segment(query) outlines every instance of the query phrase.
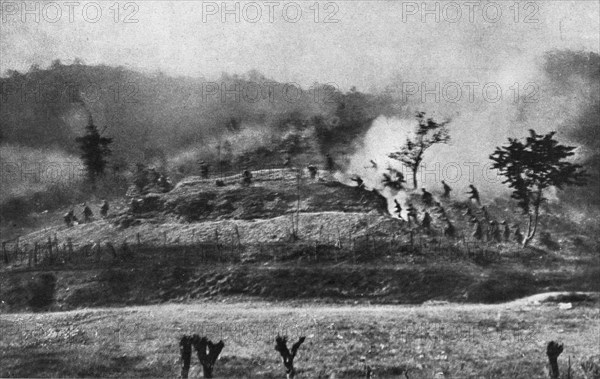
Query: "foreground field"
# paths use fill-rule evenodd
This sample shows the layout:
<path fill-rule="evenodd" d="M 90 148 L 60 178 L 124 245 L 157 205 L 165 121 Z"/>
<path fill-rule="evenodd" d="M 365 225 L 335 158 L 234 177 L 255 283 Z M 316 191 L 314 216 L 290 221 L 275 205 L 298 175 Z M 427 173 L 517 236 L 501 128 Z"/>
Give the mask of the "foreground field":
<path fill-rule="evenodd" d="M 560 309 L 556 303 L 518 302 L 498 305 L 344 306 L 306 304 L 289 306 L 278 303 L 202 303 L 85 310 L 42 314 L 22 313 L 2 315 L 0 327 L 0 377 L 177 377 L 180 371 L 178 340 L 181 335 L 197 333 L 215 340 L 224 339 L 225 347 L 215 369 L 216 378 L 283 378 L 284 371 L 274 347 L 276 333 L 287 334 L 292 340 L 303 334 L 308 338 L 295 359 L 299 378 L 364 378 L 365 366 L 370 366 L 377 378 L 405 377 L 404 372 L 411 378 L 468 378 L 547 378 L 545 347 L 549 340 L 564 342 L 565 349 L 558 361 L 564 372 L 570 356 L 574 378 L 586 378 L 581 362 L 599 361 L 599 314 L 596 302 L 573 303 L 573 309 Z M 193 356 L 190 377 L 201 377 L 201 372 L 197 358 Z"/>

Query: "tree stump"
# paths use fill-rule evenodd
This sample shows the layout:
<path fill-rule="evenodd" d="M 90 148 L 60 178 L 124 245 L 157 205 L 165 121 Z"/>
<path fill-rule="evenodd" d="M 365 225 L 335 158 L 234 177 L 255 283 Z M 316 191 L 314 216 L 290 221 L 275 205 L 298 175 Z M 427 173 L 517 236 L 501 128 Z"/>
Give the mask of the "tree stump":
<path fill-rule="evenodd" d="M 203 368 L 203 374 L 204 378 L 212 378 L 213 373 L 214 365 L 217 359 L 225 345 L 222 340 L 215 344 L 206 337 L 201 337 L 196 334 L 192 335 L 192 343 L 197 353 L 200 363 Z"/>
<path fill-rule="evenodd" d="M 188 373 L 189 373 L 191 357 L 192 345 L 192 337 L 185 335 L 180 339 L 179 345 L 182 365 L 181 372 L 181 378 L 185 379 L 188 378 Z"/>
<path fill-rule="evenodd" d="M 559 379 L 559 371 L 558 364 L 557 360 L 559 356 L 563 351 L 563 344 L 559 344 L 554 341 L 550 341 L 547 346 L 547 350 L 546 353 L 548 357 L 550 366 L 550 375 L 551 379 Z"/>
<path fill-rule="evenodd" d="M 295 376 L 295 369 L 293 363 L 295 357 L 300 346 L 305 340 L 304 336 L 300 337 L 298 341 L 292 345 L 291 353 L 287 346 L 287 336 L 281 337 L 279 334 L 276 338 L 276 343 L 275 350 L 279 352 L 281 356 L 283 364 L 286 370 L 286 375 L 287 379 L 293 379 Z"/>

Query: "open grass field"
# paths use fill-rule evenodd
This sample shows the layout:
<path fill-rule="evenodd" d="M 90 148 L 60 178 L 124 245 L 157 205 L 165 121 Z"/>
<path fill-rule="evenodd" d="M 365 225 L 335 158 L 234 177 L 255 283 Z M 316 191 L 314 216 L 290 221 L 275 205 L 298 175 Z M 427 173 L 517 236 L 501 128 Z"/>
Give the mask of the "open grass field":
<path fill-rule="evenodd" d="M 564 374 L 570 356 L 573 378 L 597 378 L 582 368 L 581 363 L 600 360 L 599 342 L 600 324 L 598 302 L 573 303 L 573 309 L 562 309 L 554 302 L 536 302 L 527 299 L 504 304 L 482 305 L 434 304 L 415 306 L 335 306 L 316 303 L 299 303 L 291 306 L 276 302 L 219 303 L 208 302 L 117 308 L 101 308 L 51 313 L 25 313 L 5 314 L 0 317 L 0 377 L 178 377 L 180 370 L 178 340 L 184 334 L 196 333 L 207 336 L 214 341 L 224 340 L 225 347 L 215 367 L 215 378 L 284 378 L 285 372 L 273 344 L 277 333 L 286 334 L 294 341 L 302 334 L 308 338 L 299 351 L 295 363 L 299 378 L 365 378 L 365 365 L 371 366 L 375 378 L 403 378 L 406 371 L 409 378 L 547 378 L 546 344 L 552 339 L 564 343 L 565 349 L 558 362 Z M 197 357 L 193 356 L 190 377 L 202 377 Z"/>

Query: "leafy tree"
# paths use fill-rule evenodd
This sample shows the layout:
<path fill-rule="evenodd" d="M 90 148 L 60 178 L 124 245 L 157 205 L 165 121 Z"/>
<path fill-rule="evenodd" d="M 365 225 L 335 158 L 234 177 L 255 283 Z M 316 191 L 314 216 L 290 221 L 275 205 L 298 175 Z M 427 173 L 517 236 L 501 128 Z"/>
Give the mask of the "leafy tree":
<path fill-rule="evenodd" d="M 76 138 L 76 141 L 79 145 L 81 152 L 81 158 L 86 168 L 88 178 L 92 184 L 95 184 L 96 178 L 104 174 L 104 171 L 107 165 L 106 157 L 111 153 L 109 146 L 112 142 L 112 138 L 104 137 L 101 136 L 90 115 L 88 119 L 88 123 L 85 135 Z"/>
<path fill-rule="evenodd" d="M 527 233 L 523 240 L 523 247 L 527 246 L 536 233 L 540 205 L 545 200 L 543 196 L 544 190 L 553 187 L 561 189 L 565 186 L 573 185 L 581 186 L 586 184 L 587 173 L 582 170 L 582 166 L 564 161 L 573 154 L 574 147 L 561 145 L 553 138 L 555 131 L 544 135 L 537 135 L 534 130 L 530 130 L 530 136 L 526 138 L 524 143 L 516 139 L 509 138 L 509 145 L 498 147 L 490 158 L 494 163 L 492 167 L 498 170 L 507 179 L 502 183 L 508 183 L 509 187 L 513 189 L 512 198 L 518 200 L 518 205 L 529 218 Z"/>
<path fill-rule="evenodd" d="M 390 158 L 398 160 L 408 167 L 413 172 L 413 185 L 416 189 L 418 185 L 417 180 L 417 172 L 423 160 L 425 151 L 435 144 L 442 143 L 447 143 L 450 139 L 449 133 L 446 126 L 450 121 L 449 120 L 439 123 L 435 122 L 432 118 L 426 118 L 424 112 L 418 112 L 416 116 L 419 122 L 413 138 L 408 137 L 405 143 L 399 151 L 389 154 Z"/>

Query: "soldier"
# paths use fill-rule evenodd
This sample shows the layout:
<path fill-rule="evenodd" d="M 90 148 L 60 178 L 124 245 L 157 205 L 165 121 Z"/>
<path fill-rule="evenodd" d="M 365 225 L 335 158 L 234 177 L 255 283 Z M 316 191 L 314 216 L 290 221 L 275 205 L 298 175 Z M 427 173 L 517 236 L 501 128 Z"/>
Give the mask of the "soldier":
<path fill-rule="evenodd" d="M 335 166 L 334 161 L 333 159 L 329 153 L 327 153 L 326 156 L 326 169 L 329 171 L 333 171 Z"/>
<path fill-rule="evenodd" d="M 492 220 L 488 223 L 490 224 L 489 232 L 488 230 L 489 235 L 489 239 L 497 242 L 501 242 L 502 240 L 501 234 L 499 226 L 496 221 Z"/>
<path fill-rule="evenodd" d="M 109 209 L 109 205 L 107 201 L 108 200 L 103 200 L 102 207 L 101 205 L 100 212 L 102 217 L 105 218 L 107 215 Z"/>
<path fill-rule="evenodd" d="M 445 198 L 449 198 L 450 197 L 450 193 L 452 190 L 452 188 L 448 185 L 446 184 L 444 180 L 441 181 L 441 182 L 443 186 L 444 192 L 442 196 Z"/>
<path fill-rule="evenodd" d="M 515 242 L 516 242 L 520 244 L 523 242 L 523 236 L 520 230 L 520 229 L 519 225 L 515 225 L 515 231 L 514 236 Z"/>
<path fill-rule="evenodd" d="M 200 172 L 201 176 L 203 179 L 207 179 L 209 175 L 209 167 L 207 163 L 203 160 L 200 163 Z"/>
<path fill-rule="evenodd" d="M 248 170 L 244 170 L 242 175 L 243 177 L 242 183 L 245 185 L 250 185 L 251 183 L 252 177 L 252 173 Z"/>
<path fill-rule="evenodd" d="M 468 192 L 466 192 L 470 195 L 469 198 L 471 200 L 475 200 L 475 202 L 479 205 L 481 205 L 480 200 L 480 198 L 478 190 L 476 189 L 474 185 L 469 185 L 469 186 L 471 190 Z"/>
<path fill-rule="evenodd" d="M 308 168 L 308 169 L 311 179 L 315 179 L 318 171 L 317 167 L 313 165 L 309 165 Z"/>
<path fill-rule="evenodd" d="M 83 213 L 84 222 L 86 222 L 86 223 L 91 221 L 91 217 L 93 216 L 93 212 L 92 211 L 86 203 L 84 203 L 83 205 L 84 207 L 82 214 Z"/>
<path fill-rule="evenodd" d="M 66 213 L 63 217 L 63 219 L 67 227 L 69 227 L 73 226 L 74 218 L 75 220 L 74 211 L 71 209 L 70 211 Z"/>
<path fill-rule="evenodd" d="M 399 218 L 403 218 L 401 216 L 402 208 L 400 204 L 397 199 L 394 199 L 395 206 L 395 210 L 398 215 Z"/>
<path fill-rule="evenodd" d="M 428 212 L 426 211 L 425 211 L 421 224 L 421 226 L 425 229 L 430 230 L 431 226 L 432 219 Z"/>
<path fill-rule="evenodd" d="M 433 197 L 431 193 L 426 190 L 427 189 L 422 188 L 422 202 L 428 206 L 432 206 L 431 205 L 433 201 Z"/>
<path fill-rule="evenodd" d="M 472 218 L 470 222 L 474 224 L 474 229 L 472 235 L 472 237 L 478 240 L 481 240 L 483 237 L 483 231 L 481 225 L 481 223 L 476 218 Z"/>
<path fill-rule="evenodd" d="M 446 226 L 444 229 L 444 235 L 451 238 L 455 237 L 456 231 L 455 227 L 453 225 L 448 218 L 447 220 L 446 218 Z"/>
<path fill-rule="evenodd" d="M 411 219 L 411 217 L 418 226 L 418 213 L 416 209 L 412 204 L 413 203 L 408 203 L 407 212 L 407 219 L 410 223 Z"/>
<path fill-rule="evenodd" d="M 510 237 L 510 229 L 505 219 L 501 223 L 503 226 L 504 224 L 503 237 L 505 242 L 508 242 Z"/>
<path fill-rule="evenodd" d="M 290 167 L 291 165 L 291 157 L 288 155 L 287 154 L 284 160 L 283 165 L 285 167 Z M 309 168 L 310 170 L 310 165 Z"/>

